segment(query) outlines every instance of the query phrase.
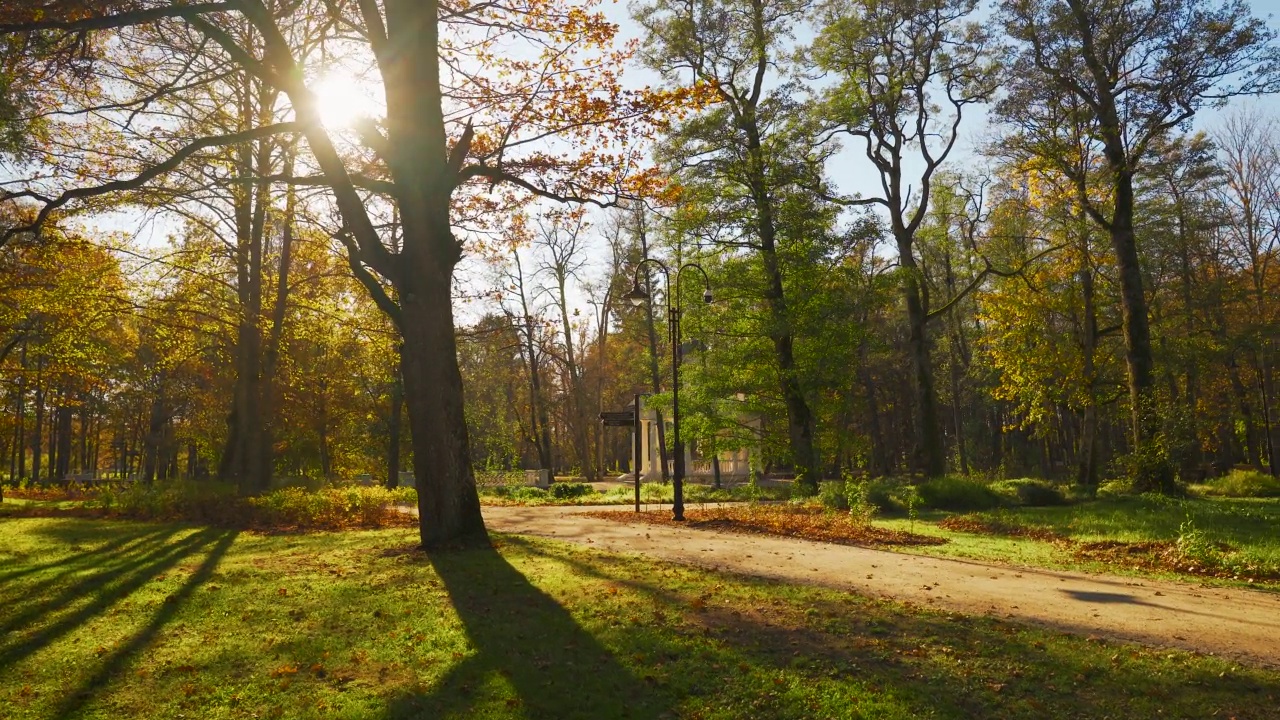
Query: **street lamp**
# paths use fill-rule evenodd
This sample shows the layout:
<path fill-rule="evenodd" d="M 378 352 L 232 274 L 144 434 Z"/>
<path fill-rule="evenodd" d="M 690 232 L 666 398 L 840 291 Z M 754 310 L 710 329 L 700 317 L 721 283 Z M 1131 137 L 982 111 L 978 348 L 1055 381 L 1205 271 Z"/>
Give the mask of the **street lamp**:
<path fill-rule="evenodd" d="M 680 322 L 682 310 L 682 302 L 679 289 L 681 272 L 691 268 L 697 270 L 704 279 L 703 301 L 709 304 L 713 300 L 708 274 L 698 263 L 686 263 L 677 270 L 674 289 L 667 266 L 657 259 L 645 258 L 637 267 L 632 289 L 626 296 L 636 308 L 650 300 L 650 295 L 639 283 L 640 270 L 648 263 L 654 263 L 660 268 L 666 281 L 668 291 L 667 300 L 670 339 L 672 350 L 672 395 L 673 399 L 672 418 L 674 438 L 673 520 L 684 521 L 683 483 L 684 475 L 684 458 L 683 445 L 680 434 L 679 413 L 679 370 L 681 358 L 680 341 Z M 672 305 L 672 295 L 676 299 Z"/>

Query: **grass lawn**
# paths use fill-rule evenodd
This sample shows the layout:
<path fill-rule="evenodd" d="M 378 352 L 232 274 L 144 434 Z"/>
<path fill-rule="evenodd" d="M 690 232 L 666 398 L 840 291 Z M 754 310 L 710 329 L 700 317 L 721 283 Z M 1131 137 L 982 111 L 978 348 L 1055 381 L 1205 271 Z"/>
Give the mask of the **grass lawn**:
<path fill-rule="evenodd" d="M 1179 652 L 1147 650 L 866 599 L 852 594 L 738 577 L 544 541 L 499 536 L 493 549 L 425 555 L 413 548 L 414 532 L 403 529 L 267 536 L 198 527 L 58 518 L 0 520 L 0 708 L 6 718 L 409 718 L 1002 718 L 1273 717 L 1280 698 L 1280 673 L 1237 667 L 1220 659 Z"/>
<path fill-rule="evenodd" d="M 980 513 L 976 517 L 1012 526 L 1044 530 L 1080 542 L 1116 541 L 1136 543 L 1151 542 L 1176 542 L 1181 534 L 1198 530 L 1209 543 L 1224 543 L 1232 549 L 1222 555 L 1228 563 L 1280 570 L 1280 499 L 1197 499 L 1179 500 L 1145 496 L 1092 501 L 1057 507 L 1024 507 Z M 902 550 L 925 554 L 1007 562 L 1026 565 L 1115 571 L 1172 576 L 1171 574 L 1129 567 L 1123 563 L 1082 560 L 1068 548 L 1035 539 L 953 531 L 940 528 L 936 523 L 952 513 L 924 512 L 915 523 L 899 518 L 877 519 L 876 524 L 901 531 L 914 527 L 915 532 L 949 538 L 950 542 L 944 545 L 910 547 Z M 1280 588 L 1280 583 L 1260 583 L 1271 588 Z"/>

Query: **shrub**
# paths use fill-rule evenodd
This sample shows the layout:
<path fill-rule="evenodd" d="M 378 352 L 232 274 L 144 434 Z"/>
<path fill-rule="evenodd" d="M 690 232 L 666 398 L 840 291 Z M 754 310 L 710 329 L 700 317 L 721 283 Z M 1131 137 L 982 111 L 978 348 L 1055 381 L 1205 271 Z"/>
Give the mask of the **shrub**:
<path fill-rule="evenodd" d="M 846 489 L 846 480 L 832 480 L 819 483 L 818 499 L 824 507 L 831 510 L 844 511 L 850 509 Z"/>
<path fill-rule="evenodd" d="M 1060 489 L 1045 481 L 1027 478 L 996 482 L 990 486 L 994 492 L 1019 505 L 1036 507 L 1062 505 L 1067 504 L 1067 499 Z"/>
<path fill-rule="evenodd" d="M 553 498 L 560 499 L 572 499 L 582 497 L 594 492 L 594 488 L 589 484 L 585 483 L 563 482 L 557 482 L 550 485 L 550 493 Z"/>
<path fill-rule="evenodd" d="M 899 500 L 895 495 L 899 489 L 897 485 L 889 481 L 883 480 L 875 480 L 866 482 L 866 502 L 880 514 L 889 514 L 903 511 L 907 504 Z"/>
<path fill-rule="evenodd" d="M 1228 475 L 1212 480 L 1203 487 L 1203 491 L 1208 495 L 1237 498 L 1249 498 L 1280 497 L 1280 480 L 1268 474 L 1253 470 L 1243 470 L 1237 469 L 1231 471 Z"/>
<path fill-rule="evenodd" d="M 178 482 L 147 484 L 139 482 L 123 485 L 114 485 L 101 488 L 96 497 L 88 502 L 87 506 L 100 508 L 104 513 L 149 520 L 187 520 L 196 522 L 223 523 L 234 522 L 244 515 L 236 496 L 236 489 L 233 485 L 211 482 L 176 481 Z"/>
<path fill-rule="evenodd" d="M 391 491 L 392 499 L 395 504 L 416 506 L 418 501 L 417 493 L 415 487 L 400 486 Z"/>
<path fill-rule="evenodd" d="M 311 528 L 337 528 L 353 526 L 374 527 L 395 524 L 406 515 L 395 507 L 396 494 L 382 486 L 353 486 L 328 487 L 312 492 L 301 488 L 284 488 L 246 499 L 248 506 L 253 509 L 253 518 L 256 522 L 272 526 L 293 526 Z"/>
<path fill-rule="evenodd" d="M 927 481 L 917 486 L 921 503 L 926 507 L 934 509 L 960 511 L 975 511 L 992 509 L 1002 504 L 1000 496 L 982 482 L 966 478 L 948 476 Z"/>
<path fill-rule="evenodd" d="M 521 486 L 509 489 L 511 490 L 507 496 L 514 500 L 525 501 L 531 501 L 546 500 L 549 496 L 548 491 L 542 488 L 531 486 Z"/>

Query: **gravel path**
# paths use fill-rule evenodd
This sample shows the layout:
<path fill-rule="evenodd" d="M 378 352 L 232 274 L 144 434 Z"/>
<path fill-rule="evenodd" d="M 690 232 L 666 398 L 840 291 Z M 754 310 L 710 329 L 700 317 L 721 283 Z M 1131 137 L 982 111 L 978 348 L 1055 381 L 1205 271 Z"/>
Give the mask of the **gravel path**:
<path fill-rule="evenodd" d="M 599 507 L 484 507 L 486 525 L 494 531 L 559 539 L 611 551 L 640 553 L 655 558 L 792 582 L 828 586 L 944 610 L 995 616 L 1081 634 L 1210 653 L 1257 665 L 1280 668 L 1280 594 L 1197 584 L 1007 566 L 783 538 L 732 534 L 637 523 L 632 524 L 582 516 L 581 511 L 607 509 Z M 628 508 L 607 508 L 629 513 Z"/>

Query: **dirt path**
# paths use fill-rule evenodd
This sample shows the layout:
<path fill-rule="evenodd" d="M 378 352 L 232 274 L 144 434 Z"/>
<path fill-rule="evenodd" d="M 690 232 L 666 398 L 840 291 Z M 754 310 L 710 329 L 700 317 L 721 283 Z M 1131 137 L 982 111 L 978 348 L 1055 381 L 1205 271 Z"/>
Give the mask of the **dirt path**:
<path fill-rule="evenodd" d="M 1195 584 L 1005 566 L 790 539 L 624 523 L 581 516 L 582 507 L 484 507 L 487 526 L 496 531 L 560 539 L 611 551 L 634 552 L 661 559 L 793 582 L 823 585 L 940 609 L 1012 619 L 1077 633 L 1210 653 L 1268 667 L 1280 667 L 1280 595 L 1250 590 L 1205 587 Z"/>

